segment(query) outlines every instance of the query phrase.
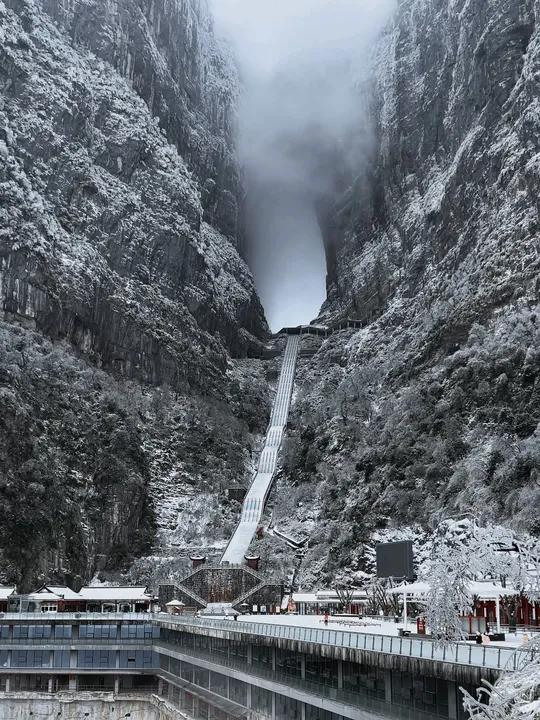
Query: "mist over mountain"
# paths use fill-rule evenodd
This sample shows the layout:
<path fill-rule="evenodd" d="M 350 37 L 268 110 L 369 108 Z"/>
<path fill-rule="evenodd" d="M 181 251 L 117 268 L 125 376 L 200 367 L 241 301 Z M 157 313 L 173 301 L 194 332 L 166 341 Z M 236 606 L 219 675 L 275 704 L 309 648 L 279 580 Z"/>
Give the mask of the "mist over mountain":
<path fill-rule="evenodd" d="M 345 0 L 333 4 L 325 1 L 260 3 L 244 0 L 214 0 L 213 6 L 218 29 L 232 45 L 239 68 L 242 88 L 239 105 L 238 144 L 240 160 L 245 171 L 247 255 L 271 326 L 275 331 L 284 326 L 310 322 L 317 315 L 326 295 L 326 266 L 324 245 L 320 227 L 320 213 L 366 163 L 372 146 L 367 65 L 373 40 L 389 18 L 394 6 L 393 1 Z"/>
<path fill-rule="evenodd" d="M 276 383 L 283 338 L 266 347 L 271 330 L 313 320 L 332 326 L 346 318 L 357 318 L 365 327 L 337 332 L 326 339 L 303 339 L 283 460 L 265 518 L 307 544 L 303 561 L 271 535 L 253 544 L 268 572 L 283 580 L 296 574 L 306 589 L 369 569 L 373 536 L 418 535 L 444 515 L 474 514 L 539 533 L 536 507 L 540 498 L 540 347 L 538 309 L 540 287 L 538 74 L 540 43 L 535 0 L 356 2 L 257 3 L 240 0 L 119 0 L 113 4 L 96 0 L 0 0 L 0 527 L 0 579 L 18 582 L 23 590 L 42 580 L 86 582 L 96 575 L 155 583 L 183 574 L 191 551 L 218 559 L 242 511 L 235 492 L 248 487 L 258 461 Z"/>

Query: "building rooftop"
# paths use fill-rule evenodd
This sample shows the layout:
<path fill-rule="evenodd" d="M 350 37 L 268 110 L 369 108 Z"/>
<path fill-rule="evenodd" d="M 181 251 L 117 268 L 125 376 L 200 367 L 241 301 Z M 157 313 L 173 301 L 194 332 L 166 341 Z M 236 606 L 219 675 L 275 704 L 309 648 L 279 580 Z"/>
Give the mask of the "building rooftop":
<path fill-rule="evenodd" d="M 14 586 L 0 586 L 0 601 L 5 600 L 11 595 L 16 593 L 16 587 Z"/>
<path fill-rule="evenodd" d="M 60 599 L 78 601 L 82 600 L 79 594 L 70 588 L 66 586 L 58 586 L 46 585 L 34 592 L 31 596 L 39 596 L 43 595 L 47 593 L 51 593 L 55 595 Z"/>
<path fill-rule="evenodd" d="M 91 601 L 123 600 L 130 601 L 137 601 L 146 602 L 154 598 L 148 591 L 147 587 L 143 586 L 134 587 L 130 586 L 117 587 L 91 586 L 84 586 L 79 592 L 78 596 L 84 600 Z"/>
<path fill-rule="evenodd" d="M 495 600 L 500 597 L 516 595 L 516 590 L 512 587 L 504 587 L 500 584 L 489 581 L 477 581 L 469 583 L 468 588 L 470 594 L 477 597 L 481 600 Z M 393 588 L 392 593 L 398 595 L 402 595 L 407 594 L 407 596 L 421 598 L 426 596 L 430 591 L 430 587 L 429 583 L 423 582 L 418 582 L 414 583 L 406 583 Z"/>

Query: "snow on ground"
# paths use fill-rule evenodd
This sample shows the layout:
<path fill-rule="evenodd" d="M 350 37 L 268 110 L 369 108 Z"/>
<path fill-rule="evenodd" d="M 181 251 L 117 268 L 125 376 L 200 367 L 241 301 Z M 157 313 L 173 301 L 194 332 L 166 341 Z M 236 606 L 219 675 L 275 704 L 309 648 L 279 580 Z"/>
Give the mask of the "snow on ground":
<path fill-rule="evenodd" d="M 251 622 L 309 628 L 340 630 L 346 631 L 397 636 L 399 628 L 405 628 L 404 624 L 360 617 L 352 619 L 348 617 L 330 616 L 326 626 L 322 615 L 306 615 L 280 614 L 278 615 L 243 615 L 238 617 L 238 622 Z M 409 630 L 415 629 L 412 623 L 409 623 Z"/>
<path fill-rule="evenodd" d="M 399 629 L 406 629 L 415 635 L 416 631 L 416 623 L 409 621 L 407 626 L 402 622 L 397 623 L 388 621 L 361 617 L 355 618 L 330 616 L 327 626 L 324 622 L 324 617 L 320 615 L 306 615 L 280 614 L 278 615 L 244 615 L 238 616 L 238 622 L 250 622 L 308 628 L 327 629 L 390 636 L 398 636 Z M 520 647 L 524 645 L 524 633 L 511 634 L 507 633 L 505 642 L 492 642 L 491 645 L 497 647 Z M 429 639 L 429 636 L 419 636 L 423 639 Z"/>

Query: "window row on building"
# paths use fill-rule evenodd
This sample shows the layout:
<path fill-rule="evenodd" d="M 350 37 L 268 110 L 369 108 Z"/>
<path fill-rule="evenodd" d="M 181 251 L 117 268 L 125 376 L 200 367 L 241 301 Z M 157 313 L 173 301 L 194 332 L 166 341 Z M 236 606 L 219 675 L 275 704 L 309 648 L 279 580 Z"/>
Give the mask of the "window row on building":
<path fill-rule="evenodd" d="M 86 623 L 82 622 L 77 624 L 59 623 L 33 624 L 13 622 L 9 623 L 0 624 L 0 641 L 10 639 L 23 641 L 28 640 L 72 640 L 76 639 L 85 640 L 145 640 L 150 641 L 160 637 L 160 627 L 149 623 L 125 622 L 115 624 L 111 623 Z"/>
<path fill-rule="evenodd" d="M 122 669 L 151 669 L 158 666 L 158 656 L 153 650 L 102 650 L 88 649 L 75 651 L 63 650 L 25 649 L 14 649 L 12 650 L 0 650 L 0 668 L 62 668 L 103 669 L 112 670 L 117 668 Z"/>

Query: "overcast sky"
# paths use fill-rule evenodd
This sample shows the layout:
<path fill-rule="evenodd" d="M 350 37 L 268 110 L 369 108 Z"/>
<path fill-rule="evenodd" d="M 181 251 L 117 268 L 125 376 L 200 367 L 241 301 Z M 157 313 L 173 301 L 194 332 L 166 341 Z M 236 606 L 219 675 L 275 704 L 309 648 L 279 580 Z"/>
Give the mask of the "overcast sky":
<path fill-rule="evenodd" d="M 272 329 L 312 321 L 325 298 L 325 257 L 314 204 L 334 189 L 337 165 L 347 163 L 352 174 L 356 172 L 366 152 L 365 105 L 358 90 L 359 80 L 365 79 L 367 50 L 390 15 L 395 0 L 212 0 L 217 31 L 231 41 L 240 67 L 244 89 L 239 117 L 239 151 L 246 173 L 247 193 L 248 257 Z"/>

